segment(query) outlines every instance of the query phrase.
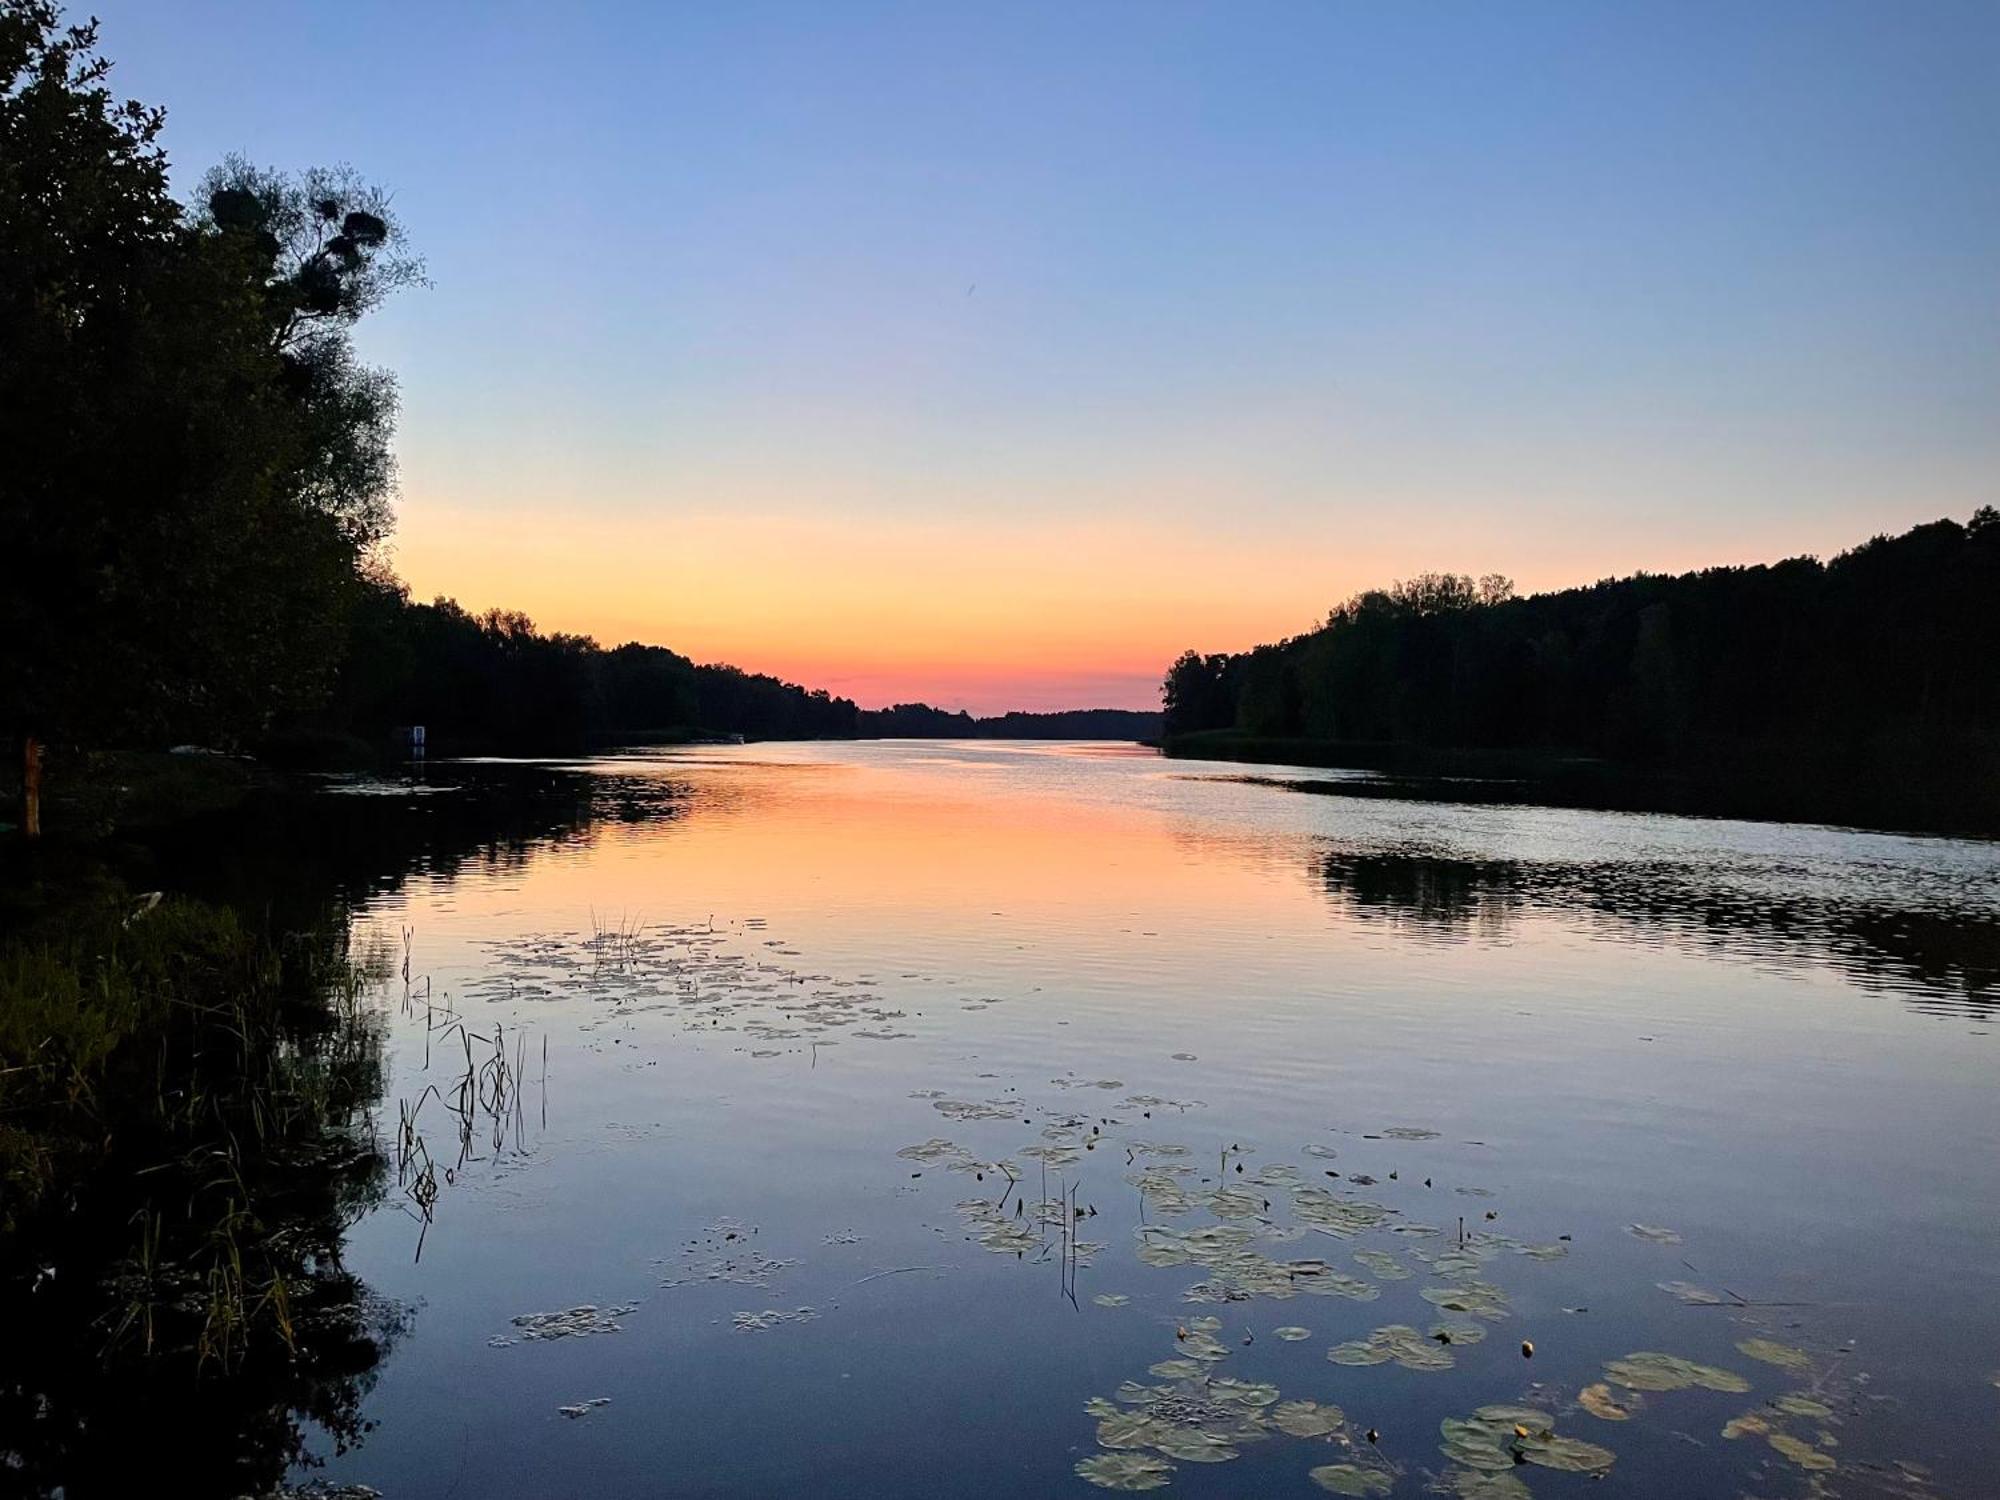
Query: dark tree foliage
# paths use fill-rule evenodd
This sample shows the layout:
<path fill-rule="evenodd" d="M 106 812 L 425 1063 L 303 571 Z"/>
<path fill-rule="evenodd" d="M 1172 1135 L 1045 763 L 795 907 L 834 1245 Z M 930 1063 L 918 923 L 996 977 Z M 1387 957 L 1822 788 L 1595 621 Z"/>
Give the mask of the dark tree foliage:
<path fill-rule="evenodd" d="M 240 740 L 323 692 L 339 653 L 343 613 L 359 563 L 387 528 L 394 389 L 386 375 L 359 366 L 347 337 L 354 318 L 416 273 L 381 198 L 345 173 L 313 173 L 294 183 L 232 161 L 208 179 L 198 211 L 186 212 L 168 193 L 160 111 L 113 97 L 93 24 L 64 28 L 50 0 L 0 0 L 0 533 L 8 537 L 8 587 L 0 593 L 0 732 L 95 743 Z"/>
<path fill-rule="evenodd" d="M 1086 709 L 1039 712 L 1012 711 L 1000 716 L 975 717 L 965 711 L 949 712 L 920 702 L 860 713 L 859 735 L 874 738 L 960 738 L 1150 740 L 1160 735 L 1161 717 L 1158 713 L 1115 709 Z"/>
<path fill-rule="evenodd" d="M 864 712 L 861 716 L 859 730 L 862 735 L 873 738 L 969 738 L 977 733 L 976 720 L 964 710 L 953 712 L 917 702 L 896 704 L 884 709 Z"/>
<path fill-rule="evenodd" d="M 807 738 L 853 735 L 857 711 L 853 702 L 726 666 L 700 666 L 664 647 L 628 643 L 606 651 L 588 636 L 542 633 L 521 613 L 497 610 L 474 615 L 449 598 L 413 604 L 401 582 L 384 574 L 368 577 L 352 614 L 342 669 L 327 708 L 301 721 L 309 728 L 373 742 L 394 726 L 423 724 L 433 751 L 573 752 L 611 743 L 683 738 L 695 734 L 741 734 L 748 738 Z"/>
<path fill-rule="evenodd" d="M 2000 764 L 2000 513 L 1983 507 L 1964 524 L 1942 519 L 1895 537 L 1879 536 L 1824 563 L 1805 556 L 1766 566 L 1716 568 L 1674 577 L 1643 575 L 1519 599 L 1505 580 L 1431 575 L 1348 600 L 1312 633 L 1236 655 L 1183 655 L 1162 686 L 1169 735 L 1233 729 L 1245 735 L 1343 743 L 1556 751 L 1646 765 L 1725 769 L 1742 760 L 1833 767 L 1850 782 L 1903 775 L 1942 786 L 1988 778 Z"/>
<path fill-rule="evenodd" d="M 740 733 L 749 738 L 815 738 L 852 737 L 857 731 L 858 707 L 849 699 L 831 696 L 823 689 L 808 690 L 765 674 L 747 673 L 733 666 L 718 664 L 695 668 L 701 727 L 711 731 Z"/>

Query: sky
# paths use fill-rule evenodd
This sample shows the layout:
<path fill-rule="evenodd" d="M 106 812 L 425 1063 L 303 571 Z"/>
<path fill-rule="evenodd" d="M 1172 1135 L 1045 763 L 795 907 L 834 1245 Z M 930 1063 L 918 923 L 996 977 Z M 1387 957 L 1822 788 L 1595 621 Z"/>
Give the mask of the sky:
<path fill-rule="evenodd" d="M 649 641 L 880 703 L 921 699 L 954 708 L 1154 707 L 1164 666 L 1183 649 L 1239 649 L 1308 629 L 1349 593 L 1428 569 L 1506 574 L 1527 591 L 1615 575 L 1820 554 L 2000 497 L 2000 8 L 1978 3 L 1215 3 L 758 3 L 92 0 L 119 90 L 168 108 L 167 145 L 182 189 L 229 151 L 284 169 L 345 161 L 387 188 L 431 279 L 363 324 L 361 351 L 399 375 L 401 495 L 393 561 L 416 595 L 525 610 L 543 627 Z"/>

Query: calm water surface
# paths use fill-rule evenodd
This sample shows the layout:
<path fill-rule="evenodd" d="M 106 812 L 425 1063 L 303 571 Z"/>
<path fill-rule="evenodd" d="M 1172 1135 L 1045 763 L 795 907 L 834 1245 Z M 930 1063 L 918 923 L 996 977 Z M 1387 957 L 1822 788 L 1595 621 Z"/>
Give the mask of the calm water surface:
<path fill-rule="evenodd" d="M 385 797 L 417 819 L 514 777 L 564 789 L 570 814 L 417 861 L 360 901 L 358 935 L 383 961 L 392 1068 L 379 1128 L 403 1181 L 349 1236 L 349 1261 L 401 1324 L 365 1408 L 374 1430 L 318 1473 L 391 1496 L 1093 1495 L 1077 1468 L 1186 1496 L 1322 1495 L 1312 1475 L 1354 1493 L 1564 1496 L 1607 1482 L 1619 1495 L 1993 1494 L 2000 1460 L 2000 1108 L 1991 1010 L 2000 1000 L 2000 853 L 1993 846 L 1829 829 L 1317 796 L 1118 746 L 889 743 L 703 749 L 544 766 L 435 765 L 419 790 L 350 785 L 328 795 L 376 816 Z M 1440 1423 L 1498 1402 L 1540 1409 L 1485 1440 L 1442 1453 Z M 1583 1465 L 1494 1464 L 1495 1442 Z M 1614 1366 L 1647 1350 L 1710 1366 Z M 479 1100 L 454 1115 L 470 1048 Z M 592 1305 L 565 1325 L 516 1320 Z"/>

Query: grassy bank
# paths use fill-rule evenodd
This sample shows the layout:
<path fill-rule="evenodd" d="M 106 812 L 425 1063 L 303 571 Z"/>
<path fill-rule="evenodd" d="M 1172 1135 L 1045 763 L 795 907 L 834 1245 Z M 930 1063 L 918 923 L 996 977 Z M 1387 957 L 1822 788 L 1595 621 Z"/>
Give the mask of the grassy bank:
<path fill-rule="evenodd" d="M 273 778 L 271 770 L 243 757 L 130 750 L 96 751 L 51 748 L 45 755 L 43 785 L 43 829 L 48 838 L 75 841 L 96 841 L 120 832 L 137 831 L 232 807 Z M 0 765 L 0 838 L 15 835 L 20 806 L 21 768 L 17 747 Z"/>

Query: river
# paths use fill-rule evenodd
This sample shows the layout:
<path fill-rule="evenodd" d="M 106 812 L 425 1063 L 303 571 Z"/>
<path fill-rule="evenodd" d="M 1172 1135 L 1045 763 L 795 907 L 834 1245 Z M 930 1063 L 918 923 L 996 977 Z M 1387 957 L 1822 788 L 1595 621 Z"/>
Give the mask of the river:
<path fill-rule="evenodd" d="M 396 858 L 350 863 L 356 947 L 373 955 L 389 1066 L 373 1129 L 389 1165 L 381 1200 L 350 1227 L 345 1258 L 382 1311 L 384 1352 L 344 1451 L 306 1427 L 316 1478 L 390 1496 L 1089 1496 L 1094 1486 L 1200 1496 L 1454 1493 L 1476 1500 L 1580 1495 L 1602 1474 L 1621 1496 L 1986 1495 L 2000 1482 L 2000 1038 L 2000 848 L 1816 827 L 1338 796 L 1324 772 L 1187 763 L 1109 744 L 885 742 L 697 748 L 558 763 L 438 763 L 413 782 L 334 782 L 319 797 L 323 828 L 400 825 Z M 496 831 L 462 811 L 526 785 L 562 814 Z M 253 884 L 281 852 L 267 845 L 232 876 Z"/>

